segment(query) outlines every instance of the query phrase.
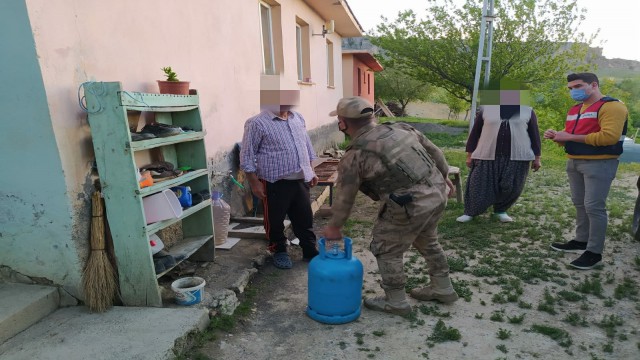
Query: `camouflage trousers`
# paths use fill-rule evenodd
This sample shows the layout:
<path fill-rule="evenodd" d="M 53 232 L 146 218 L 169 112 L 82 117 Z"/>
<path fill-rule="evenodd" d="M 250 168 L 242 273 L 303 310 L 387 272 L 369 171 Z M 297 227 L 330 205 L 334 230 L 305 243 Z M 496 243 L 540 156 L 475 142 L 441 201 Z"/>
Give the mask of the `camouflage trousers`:
<path fill-rule="evenodd" d="M 449 268 L 446 257 L 442 248 L 438 241 L 437 226 L 446 206 L 446 186 L 443 180 L 432 185 L 415 185 L 404 193 L 410 193 L 413 198 L 412 202 L 402 207 L 390 199 L 385 198 L 380 208 L 377 220 L 374 225 L 372 235 L 373 239 L 370 245 L 370 250 L 377 259 L 379 270 L 382 280 L 382 286 L 385 290 L 404 289 L 406 281 L 403 264 L 403 255 L 413 245 L 426 260 L 429 276 L 448 276 Z"/>

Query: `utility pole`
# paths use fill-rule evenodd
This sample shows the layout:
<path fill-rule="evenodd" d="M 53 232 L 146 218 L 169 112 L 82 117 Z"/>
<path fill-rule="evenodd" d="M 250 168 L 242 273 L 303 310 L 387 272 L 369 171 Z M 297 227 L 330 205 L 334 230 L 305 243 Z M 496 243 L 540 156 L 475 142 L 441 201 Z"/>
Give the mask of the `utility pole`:
<path fill-rule="evenodd" d="M 494 9 L 494 0 L 484 0 L 481 25 L 475 75 L 472 97 L 469 131 L 471 131 L 475 120 L 480 79 L 482 72 L 482 65 L 485 64 L 484 75 L 484 86 L 488 85 L 490 77 L 492 45 L 493 27 L 493 21 L 495 20 Z"/>

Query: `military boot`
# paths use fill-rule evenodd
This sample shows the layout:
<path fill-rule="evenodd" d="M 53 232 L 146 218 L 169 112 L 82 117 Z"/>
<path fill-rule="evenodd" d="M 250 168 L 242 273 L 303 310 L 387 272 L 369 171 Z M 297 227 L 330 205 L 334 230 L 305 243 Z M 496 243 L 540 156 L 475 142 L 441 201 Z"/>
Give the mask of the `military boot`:
<path fill-rule="evenodd" d="M 407 301 L 405 293 L 403 289 L 399 289 L 397 290 L 385 290 L 386 295 L 370 298 L 365 298 L 364 305 L 369 309 L 376 311 L 380 311 L 402 316 L 405 316 L 411 313 L 412 309 L 410 305 Z"/>
<path fill-rule="evenodd" d="M 459 298 L 452 285 L 449 276 L 435 277 L 437 276 L 431 276 L 429 285 L 425 287 L 412 289 L 409 296 L 422 301 L 427 301 L 436 300 L 445 303 L 453 303 Z"/>

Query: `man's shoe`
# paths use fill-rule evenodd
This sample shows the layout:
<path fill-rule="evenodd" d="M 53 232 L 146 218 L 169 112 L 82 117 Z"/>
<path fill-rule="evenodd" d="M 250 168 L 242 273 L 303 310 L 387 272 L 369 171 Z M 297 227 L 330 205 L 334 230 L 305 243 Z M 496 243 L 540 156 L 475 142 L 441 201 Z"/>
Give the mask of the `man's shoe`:
<path fill-rule="evenodd" d="M 495 213 L 495 214 L 499 221 L 505 223 L 509 222 L 513 222 L 514 220 L 513 218 L 509 216 L 506 212 L 498 212 L 500 213 Z"/>
<path fill-rule="evenodd" d="M 467 215 L 462 215 L 456 219 L 457 222 L 464 223 L 468 222 L 474 219 L 472 218 L 474 217 Z"/>
<path fill-rule="evenodd" d="M 453 287 L 449 277 L 447 276 L 431 276 L 429 285 L 425 287 L 411 289 L 410 296 L 418 300 L 425 301 L 431 301 L 435 300 L 447 304 L 455 302 L 459 297 Z"/>
<path fill-rule="evenodd" d="M 286 251 L 284 252 L 278 252 L 274 254 L 273 255 L 272 260 L 273 258 L 273 263 L 276 268 L 283 269 L 291 269 L 293 265 L 291 260 L 287 252 Z"/>
<path fill-rule="evenodd" d="M 587 270 L 592 269 L 600 263 L 602 259 L 602 255 L 594 253 L 590 251 L 585 251 L 582 255 L 570 263 L 570 267 L 571 266 L 578 269 Z"/>
<path fill-rule="evenodd" d="M 574 240 L 572 240 L 566 243 L 552 243 L 550 247 L 554 250 L 572 253 L 581 253 L 586 250 L 587 242 L 581 242 Z"/>
<path fill-rule="evenodd" d="M 412 311 L 410 304 L 406 300 L 404 293 L 405 290 L 393 290 L 393 294 L 389 295 L 389 292 L 384 296 L 373 297 L 364 299 L 364 306 L 371 310 L 385 312 L 397 315 L 404 316 L 409 315 Z M 401 294 L 397 293 L 400 291 L 403 293 Z"/>

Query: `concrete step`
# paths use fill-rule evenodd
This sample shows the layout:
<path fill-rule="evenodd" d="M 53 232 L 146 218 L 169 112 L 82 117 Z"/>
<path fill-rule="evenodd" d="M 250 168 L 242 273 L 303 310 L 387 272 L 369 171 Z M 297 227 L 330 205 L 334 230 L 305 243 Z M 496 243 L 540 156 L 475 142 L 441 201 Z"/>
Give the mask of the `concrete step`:
<path fill-rule="evenodd" d="M 87 359 L 106 360 L 120 360 L 125 359 L 148 360 L 174 359 L 174 351 L 181 351 L 180 346 L 184 346 L 185 341 L 181 341 L 189 333 L 196 330 L 203 330 L 209 322 L 208 310 L 194 307 L 170 308 L 114 307 L 104 313 L 98 314 L 89 312 L 86 306 L 76 306 L 59 309 L 26 330 L 0 345 L 0 360 L 60 360 L 83 360 Z"/>
<path fill-rule="evenodd" d="M 58 308 L 60 299 L 58 289 L 53 287 L 38 285 L 31 285 L 12 283 L 0 283 L 0 344 L 6 341 L 48 315 Z"/>

